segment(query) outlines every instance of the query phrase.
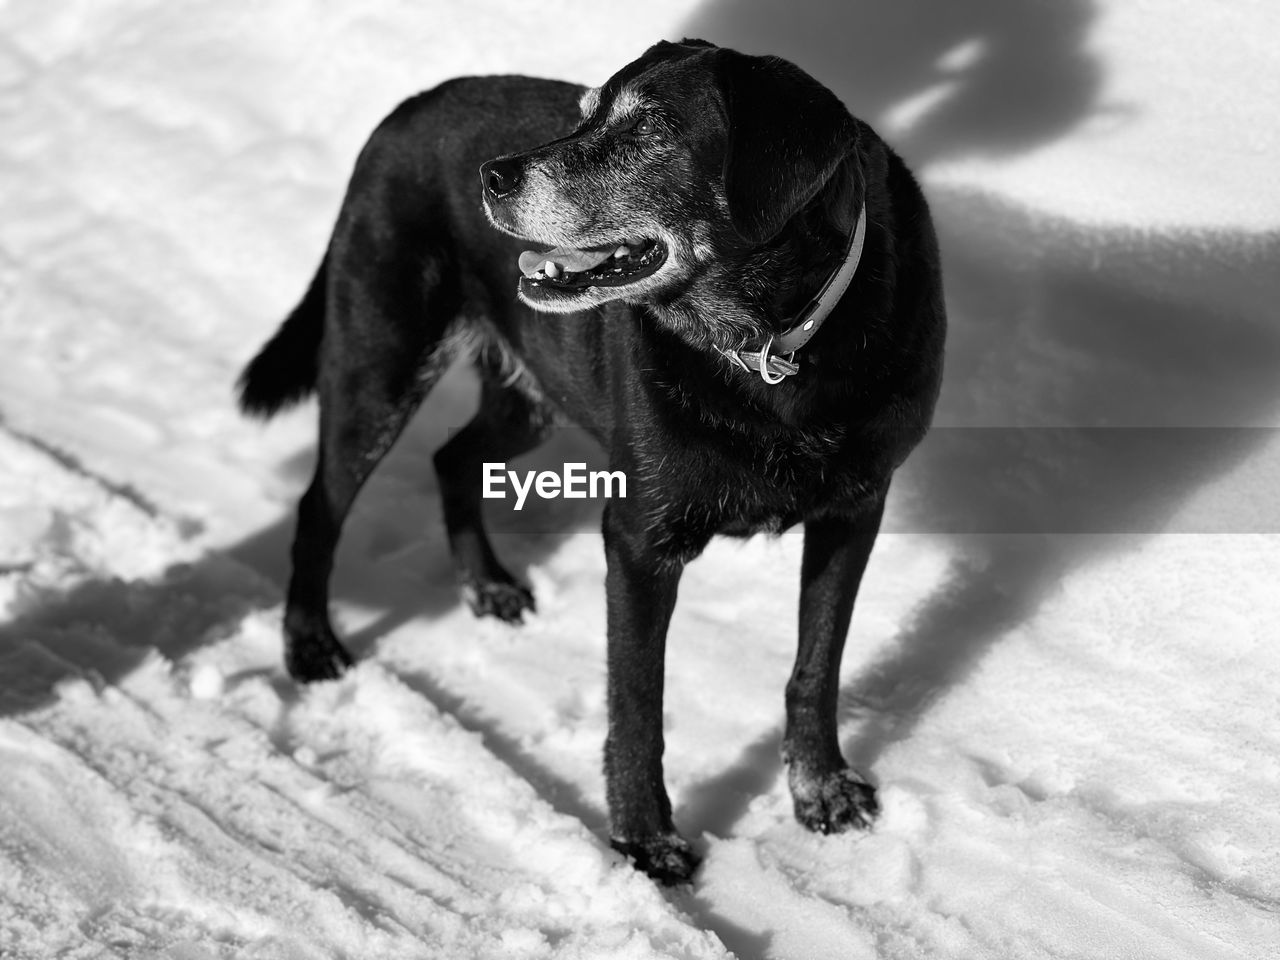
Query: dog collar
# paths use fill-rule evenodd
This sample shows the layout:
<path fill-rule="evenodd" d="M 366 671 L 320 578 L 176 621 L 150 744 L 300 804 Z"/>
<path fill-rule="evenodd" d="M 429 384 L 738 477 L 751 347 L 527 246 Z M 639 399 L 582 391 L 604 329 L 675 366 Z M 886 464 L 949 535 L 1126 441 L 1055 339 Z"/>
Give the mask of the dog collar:
<path fill-rule="evenodd" d="M 794 353 L 807 344 L 819 329 L 846 291 L 856 272 L 864 248 L 866 227 L 866 206 L 864 202 L 850 239 L 843 261 L 818 292 L 797 315 L 795 323 L 779 337 L 771 336 L 761 351 L 718 349 L 730 360 L 748 372 L 757 372 L 766 383 L 777 384 L 787 377 L 798 373 L 800 367 L 793 361 Z"/>

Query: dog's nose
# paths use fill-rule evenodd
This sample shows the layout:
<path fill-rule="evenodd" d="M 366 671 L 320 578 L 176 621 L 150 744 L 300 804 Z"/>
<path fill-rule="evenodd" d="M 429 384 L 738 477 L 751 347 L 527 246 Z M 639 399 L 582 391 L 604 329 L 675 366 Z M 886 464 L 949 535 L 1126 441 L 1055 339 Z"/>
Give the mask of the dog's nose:
<path fill-rule="evenodd" d="M 499 159 L 486 162 L 479 168 L 484 191 L 493 199 L 500 199 L 514 192 L 518 187 L 522 178 L 522 173 L 519 163 L 510 159 Z"/>

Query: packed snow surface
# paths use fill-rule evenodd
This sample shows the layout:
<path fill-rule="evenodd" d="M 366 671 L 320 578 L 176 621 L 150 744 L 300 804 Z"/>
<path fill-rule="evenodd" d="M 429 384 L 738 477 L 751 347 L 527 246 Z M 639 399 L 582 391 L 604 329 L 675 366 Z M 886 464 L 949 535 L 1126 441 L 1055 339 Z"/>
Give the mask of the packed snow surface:
<path fill-rule="evenodd" d="M 1275 502 L 1280 411 L 1280 225 L 1279 8 L 1267 3 L 912 2 L 838 6 L 824 0 L 591 4 L 422 3 L 226 5 L 208 0 L 7 0 L 0 18 L 0 957 L 33 958 L 854 958 L 1271 958 L 1280 942 L 1280 511 Z M 461 370 L 448 378 L 357 502 L 338 562 L 335 614 L 360 663 L 342 680 L 299 690 L 280 667 L 280 600 L 294 505 L 311 467 L 315 409 L 309 404 L 264 427 L 239 419 L 230 399 L 235 375 L 301 293 L 322 249 L 355 153 L 377 120 L 401 98 L 456 74 L 524 72 L 598 83 L 654 40 L 690 35 L 800 61 L 899 146 L 929 190 L 943 246 L 950 320 L 948 371 L 935 431 L 900 474 L 853 622 L 840 701 L 844 750 L 879 786 L 884 812 L 870 833 L 819 838 L 794 823 L 779 759 L 783 691 L 793 647 L 800 537 L 715 544 L 687 570 L 669 640 L 666 767 L 677 822 L 706 859 L 692 887 L 661 891 L 610 852 L 599 760 L 604 731 L 604 602 L 598 504 L 545 503 L 494 513 L 495 544 L 538 594 L 539 613 L 520 629 L 472 618 L 456 600 L 429 455 L 474 403 L 474 385 Z M 583 457 L 580 441 L 567 435 L 524 463 L 549 467 Z"/>

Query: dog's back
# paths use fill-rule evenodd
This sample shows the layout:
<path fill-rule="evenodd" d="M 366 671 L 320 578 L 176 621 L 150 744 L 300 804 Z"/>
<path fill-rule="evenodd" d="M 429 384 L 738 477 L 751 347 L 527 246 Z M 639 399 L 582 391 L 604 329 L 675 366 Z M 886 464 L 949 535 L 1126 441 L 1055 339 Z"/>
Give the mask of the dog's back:
<path fill-rule="evenodd" d="M 390 248 L 420 264 L 437 302 L 476 317 L 500 316 L 514 307 L 511 267 L 522 245 L 496 235 L 486 220 L 478 198 L 477 171 L 485 159 L 526 148 L 568 134 L 580 119 L 577 102 L 585 88 L 564 82 L 519 76 L 459 77 L 404 101 L 379 124 L 359 154 L 330 244 L 302 300 L 248 366 L 239 381 L 240 404 L 245 413 L 265 419 L 314 392 L 320 370 L 319 355 L 329 296 L 342 296 L 341 285 L 331 286 L 329 262 L 337 256 L 345 265 Z M 407 321 L 411 323 L 413 290 L 405 290 Z"/>

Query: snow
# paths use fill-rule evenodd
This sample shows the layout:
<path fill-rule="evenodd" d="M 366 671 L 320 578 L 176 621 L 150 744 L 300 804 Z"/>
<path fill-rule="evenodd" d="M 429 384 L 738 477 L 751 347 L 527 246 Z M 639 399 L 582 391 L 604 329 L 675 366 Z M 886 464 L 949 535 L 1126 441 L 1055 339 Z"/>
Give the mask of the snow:
<path fill-rule="evenodd" d="M 824 2 L 725 2 L 327 5 L 297 0 L 234 9 L 208 0 L 12 1 L 0 6 L 0 781 L 0 956 L 173 958 L 509 957 L 526 958 L 1265 958 L 1280 939 L 1280 679 L 1277 515 L 1280 201 L 1277 174 L 1280 15 L 1267 3 L 899 3 L 844 13 Z M 884 813 L 870 834 L 816 837 L 793 822 L 778 752 L 795 613 L 799 537 L 715 545 L 687 571 L 669 642 L 666 765 L 677 822 L 707 859 L 691 888 L 660 891 L 609 852 L 599 754 L 604 732 L 603 597 L 597 505 L 561 501 L 494 515 L 496 547 L 536 589 L 540 612 L 520 629 L 474 620 L 456 601 L 429 454 L 474 402 L 474 384 L 452 373 L 362 495 L 347 531 L 334 584 L 337 619 L 361 662 L 341 681 L 298 690 L 281 671 L 278 632 L 292 508 L 310 469 L 314 406 L 262 426 L 240 420 L 230 400 L 234 376 L 306 286 L 363 137 L 398 99 L 455 74 L 522 71 L 597 83 L 654 39 L 688 35 L 797 59 L 897 142 L 926 182 L 943 244 L 952 335 L 938 428 L 901 473 L 853 622 L 841 701 L 844 750 L 880 787 Z M 569 433 L 518 465 L 546 470 L 591 457 Z"/>

